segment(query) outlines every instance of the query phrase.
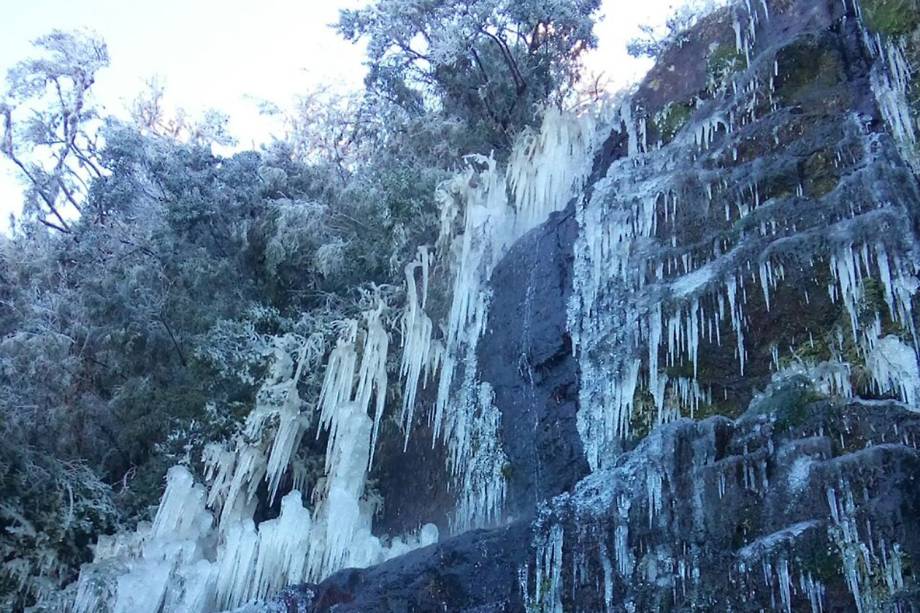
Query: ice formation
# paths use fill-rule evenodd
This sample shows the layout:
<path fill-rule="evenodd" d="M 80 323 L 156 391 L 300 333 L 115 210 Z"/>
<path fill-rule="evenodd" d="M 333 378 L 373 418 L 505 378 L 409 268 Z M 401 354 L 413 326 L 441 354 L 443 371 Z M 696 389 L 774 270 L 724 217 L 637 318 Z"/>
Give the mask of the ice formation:
<path fill-rule="evenodd" d="M 204 612 L 233 607 L 264 597 L 285 585 L 320 580 L 340 568 L 368 566 L 438 540 L 437 528 L 426 524 L 417 535 L 383 541 L 371 533 L 374 505 L 364 494 L 386 398 L 389 336 L 383 321 L 384 304 L 380 303 L 357 319 L 339 322 L 337 342 L 328 356 L 316 411 L 317 432 L 328 432 L 324 477 L 313 491 L 314 509 L 306 508 L 299 486 L 305 482 L 291 462 L 312 420 L 297 389 L 305 369 L 314 367 L 323 356 L 323 338 L 318 334 L 306 340 L 288 336 L 272 340 L 269 372 L 257 393 L 257 403 L 238 436 L 229 445 L 211 444 L 205 450 L 207 490 L 184 467 L 173 467 L 154 524 L 100 542 L 93 563 L 82 568 L 74 611 Z M 451 275 L 450 311 L 439 338 L 426 311 L 430 275 L 435 254 L 423 247 L 406 268 L 406 307 L 401 319 L 403 403 L 400 419 L 409 441 L 419 386 L 437 379 L 437 395 L 432 415 L 436 437 L 448 445 L 449 469 L 458 491 L 458 506 L 450 524 L 457 531 L 499 522 L 505 494 L 505 459 L 498 434 L 500 419 L 489 384 L 477 380 L 475 350 L 485 324 L 490 297 L 489 278 L 499 259 L 515 240 L 568 202 L 585 182 L 596 143 L 595 116 L 567 115 L 551 110 L 546 113 L 541 130 L 523 133 L 505 171 L 490 157 L 470 156 L 468 170 L 440 187 L 443 230 L 438 249 Z M 280 516 L 257 524 L 253 520 L 261 484 L 266 484 L 269 503 L 276 498 L 288 473 L 296 486 L 282 497 Z M 455 219 L 462 215 L 462 232 L 455 234 Z"/>
<path fill-rule="evenodd" d="M 810 204 L 824 209 L 829 228 L 821 239 L 789 219 L 800 217 L 795 204 L 807 199 L 803 187 L 783 198 L 765 197 L 757 179 L 763 172 L 752 162 L 741 162 L 732 144 L 735 133 L 758 119 L 757 110 L 772 93 L 780 67 L 775 60 L 754 59 L 758 28 L 769 19 L 769 6 L 747 2 L 732 7 L 737 50 L 746 57 L 747 68 L 731 76 L 731 97 L 726 104 L 697 101 L 691 121 L 665 146 L 649 148 L 643 137 L 642 110 L 626 99 L 618 115 L 620 132 L 627 136 L 626 155 L 612 163 L 605 177 L 594 184 L 590 198 L 577 201 L 576 216 L 581 230 L 575 246 L 575 291 L 569 307 L 569 328 L 581 368 L 579 431 L 592 469 L 615 457 L 622 439 L 631 435 L 637 421 L 655 426 L 711 403 L 717 394 L 699 381 L 699 356 L 706 345 L 722 346 L 732 342 L 740 376 L 746 375 L 748 364 L 748 305 L 771 312 L 775 295 L 787 283 L 787 267 L 801 268 L 801 251 L 811 252 L 806 266 L 815 269 L 814 279 L 825 276 L 819 267 L 826 264 L 832 277 L 825 290 L 849 314 L 849 335 L 874 378 L 875 393 L 893 394 L 903 400 L 914 397 L 913 383 L 895 384 L 889 377 L 911 376 L 916 364 L 917 338 L 911 305 L 918 286 L 917 258 L 894 257 L 894 253 L 917 253 L 907 231 L 880 236 L 875 229 L 884 224 L 905 226 L 888 195 L 878 192 L 854 194 L 848 182 Z M 902 145 L 914 143 L 912 118 L 903 114 L 908 71 L 898 46 L 867 37 L 878 60 L 873 71 L 876 96 L 893 133 Z M 836 167 L 851 163 L 855 177 L 866 171 L 877 155 L 876 134 L 869 134 L 853 116 L 836 154 Z M 841 340 L 836 354 L 809 364 L 807 371 L 825 391 L 853 396 Z M 724 208 L 726 231 L 711 230 L 711 247 L 693 243 L 681 236 L 694 208 Z M 872 323 L 862 319 L 868 284 L 881 286 L 885 308 Z M 913 358 L 884 339 L 883 318 L 904 332 L 905 349 L 912 345 Z M 773 347 L 775 367 L 790 361 L 787 347 Z M 803 289 L 806 302 L 823 288 L 816 283 Z M 721 168 L 722 159 L 730 159 L 734 168 Z"/>
<path fill-rule="evenodd" d="M 891 597 L 904 585 L 900 549 L 897 543 L 889 543 L 881 539 L 874 542 L 870 523 L 860 521 L 860 509 L 849 483 L 843 479 L 836 487 L 827 487 L 826 495 L 832 521 L 828 531 L 831 539 L 836 545 L 843 563 L 843 573 L 858 612 L 882 610 L 885 595 Z M 883 578 L 882 590 L 877 588 L 878 578 Z"/>
<path fill-rule="evenodd" d="M 625 137 L 625 152 L 585 194 L 583 189 L 607 121 L 606 113 L 573 115 L 547 110 L 541 128 L 521 135 L 504 169 L 492 156 L 468 156 L 466 170 L 438 187 L 442 228 L 435 248 L 422 247 L 405 269 L 405 307 L 400 319 L 402 403 L 399 419 L 408 446 L 422 389 L 434 386 L 429 416 L 435 441 L 447 445 L 449 470 L 459 500 L 450 527 L 457 532 L 500 522 L 505 495 L 505 458 L 500 439 L 501 415 L 489 382 L 479 380 L 476 349 L 488 321 L 493 269 L 515 241 L 573 200 L 580 231 L 575 246 L 574 289 L 567 320 L 580 368 L 578 428 L 593 477 L 609 469 L 638 424 L 654 427 L 697 412 L 717 399 L 699 372 L 707 346 L 732 348 L 740 377 L 750 368 L 751 311 L 774 312 L 794 270 L 810 270 L 812 284 L 798 288 L 807 304 L 821 291 L 844 313 L 845 328 L 820 341 L 828 355 L 802 357 L 800 347 L 770 346 L 772 370 L 807 376 L 823 394 L 850 398 L 864 391 L 920 404 L 920 366 L 912 306 L 919 286 L 917 246 L 896 229 L 903 224 L 887 194 L 864 175 L 880 158 L 878 139 L 856 115 L 844 122 L 834 159 L 874 191 L 859 194 L 844 180 L 827 194 L 810 195 L 802 184 L 780 195 L 768 195 L 759 168 L 742 158 L 732 139 L 767 109 L 776 110 L 775 81 L 781 70 L 776 57 L 758 58 L 758 28 L 771 17 L 768 3 L 745 1 L 732 8 L 735 47 L 746 65 L 726 83 L 727 104 L 695 100 L 691 119 L 668 144 L 649 142 L 649 117 L 628 98 L 613 113 L 613 128 Z M 213 611 L 261 598 L 287 584 L 318 580 L 345 566 L 367 566 L 438 539 L 437 528 L 428 524 L 416 535 L 385 542 L 371 533 L 373 506 L 365 491 L 386 399 L 389 338 L 381 303 L 358 319 L 340 322 L 337 342 L 329 355 L 316 410 L 316 432 L 328 432 L 323 481 L 315 488 L 311 510 L 296 487 L 282 496 L 280 516 L 255 525 L 257 490 L 264 483 L 272 502 L 279 494 L 297 448 L 313 420 L 297 391 L 301 374 L 323 355 L 316 340 L 280 340 L 273 351 L 273 365 L 243 431 L 230 446 L 211 445 L 206 451 L 208 490 L 183 467 L 172 468 L 156 519 L 133 533 L 99 541 L 95 562 L 82 570 L 75 611 Z M 860 611 L 876 607 L 868 576 L 881 577 L 891 594 L 904 585 L 898 545 L 865 540 L 852 491 L 843 483 L 827 491 L 831 535 L 843 560 L 847 584 Z M 644 494 L 644 504 L 613 493 L 602 503 L 616 512 L 616 525 L 598 547 L 604 605 L 615 606 L 615 582 L 649 570 L 637 558 L 630 517 L 642 512 L 651 530 L 661 518 L 669 475 L 650 465 L 618 466 Z M 907 105 L 910 70 L 902 46 L 862 29 L 875 61 L 870 86 L 906 162 L 920 167 L 916 129 Z M 584 561 L 567 555 L 563 527 L 549 519 L 535 527 L 533 567 L 520 571 L 528 610 L 562 610 L 567 563 L 575 577 Z M 820 580 L 772 547 L 790 535 L 780 532 L 752 545 L 734 573 L 758 572 L 778 597 L 774 608 L 789 611 L 797 591 L 807 595 L 812 611 L 821 611 L 826 592 Z M 713 208 L 726 223 L 695 243 L 682 234 L 689 210 Z M 441 323 L 429 314 L 428 296 L 436 261 L 448 288 L 449 309 Z M 657 561 L 685 587 L 699 575 L 690 550 Z M 756 492 L 767 484 L 766 466 L 752 462 L 740 467 L 742 487 Z M 804 206 L 822 210 L 819 233 L 795 212 Z M 869 375 L 870 390 L 855 389 L 853 371 L 858 367 Z M 803 462 L 789 478 L 806 482 L 810 465 Z M 867 317 L 867 303 L 876 287 L 882 303 Z M 717 480 L 719 496 L 725 493 L 726 475 Z"/>
<path fill-rule="evenodd" d="M 386 387 L 385 363 L 388 339 L 380 318 L 382 306 L 365 312 L 361 331 L 356 320 L 340 324 L 341 335 L 329 358 L 319 405 L 319 425 L 329 431 L 324 481 L 314 492 L 315 510 L 304 507 L 302 493 L 295 488 L 282 497 L 279 517 L 256 524 L 253 520 L 259 484 L 266 483 L 270 500 L 275 497 L 309 421 L 296 387 L 304 369 L 323 356 L 319 339 L 275 338 L 270 371 L 257 394 L 257 404 L 232 447 L 208 446 L 205 456 L 210 490 L 195 482 L 189 470 L 179 465 L 169 470 L 167 486 L 153 524 L 140 526 L 136 532 L 101 538 L 93 562 L 82 569 L 74 609 L 76 613 L 151 611 L 155 613 L 203 613 L 231 608 L 265 597 L 286 585 L 320 580 L 344 566 L 363 567 L 437 541 L 437 528 L 428 524 L 417 534 L 385 541 L 371 534 L 373 504 L 365 498 L 365 486 Z"/>
<path fill-rule="evenodd" d="M 421 247 L 416 258 L 406 266 L 406 308 L 401 320 L 402 356 L 400 375 L 404 382 L 403 401 L 400 420 L 405 432 L 405 441 L 404 445 L 408 445 L 415 410 L 418 386 L 427 386 L 431 373 L 437 370 L 443 352 L 439 341 L 433 340 L 433 322 L 425 311 L 427 301 L 430 270 L 432 256 L 427 247 Z M 421 277 L 421 291 L 418 287 L 417 270 Z"/>
<path fill-rule="evenodd" d="M 373 452 L 384 408 L 387 384 L 386 361 L 389 337 L 381 321 L 383 305 L 379 304 L 376 308 L 364 313 L 365 325 L 363 348 L 358 362 L 358 321 L 350 320 L 341 323 L 342 332 L 336 346 L 330 355 L 319 399 L 320 427 L 329 431 L 329 449 L 326 456 L 326 468 L 331 471 L 335 446 L 339 433 L 340 422 L 347 420 L 354 411 L 367 413 L 373 397 L 374 416 L 369 447 L 368 465 L 372 463 Z"/>
<path fill-rule="evenodd" d="M 534 589 L 532 595 L 525 582 L 524 593 L 527 598 L 527 611 L 562 611 L 562 594 L 563 586 L 562 577 L 564 533 L 560 525 L 552 525 L 545 537 L 539 534 L 534 545 L 536 552 Z M 526 569 L 521 574 L 526 577 Z"/>
<path fill-rule="evenodd" d="M 871 374 L 876 393 L 883 394 L 894 394 L 911 406 L 920 406 L 920 371 L 914 349 L 893 335 L 889 335 L 876 341 L 866 360 L 867 369 Z"/>
<path fill-rule="evenodd" d="M 214 573 L 205 556 L 213 552 L 215 545 L 212 529 L 213 518 L 205 509 L 206 492 L 203 486 L 194 482 L 194 478 L 186 468 L 177 466 L 169 470 L 167 487 L 153 524 L 142 524 L 136 532 L 100 538 L 96 551 L 95 563 L 83 569 L 74 608 L 79 613 L 111 610 L 115 613 L 174 611 L 209 611 L 213 605 Z"/>
<path fill-rule="evenodd" d="M 435 403 L 431 417 L 435 436 L 447 445 L 451 473 L 462 498 L 452 525 L 458 530 L 496 521 L 505 494 L 502 474 L 505 458 L 498 442 L 499 414 L 492 404 L 489 388 L 477 378 L 476 347 L 486 325 L 491 294 L 489 281 L 496 264 L 518 238 L 546 219 L 549 214 L 565 207 L 580 191 L 589 171 L 597 144 L 599 115 L 563 113 L 549 108 L 539 130 L 526 130 L 517 140 L 506 169 L 501 169 L 493 157 L 468 156 L 468 169 L 439 187 L 442 228 L 437 250 L 451 276 L 449 283 L 450 306 L 440 339 L 435 337 L 432 322 L 425 309 L 432 254 L 423 249 L 406 270 L 407 305 L 402 320 L 403 346 L 402 371 L 405 393 L 401 420 L 409 440 L 418 385 L 426 386 L 430 377 L 437 382 Z"/>
<path fill-rule="evenodd" d="M 865 47 L 877 60 L 871 73 L 871 87 L 883 117 L 890 129 L 904 157 L 913 167 L 915 171 L 920 170 L 920 148 L 918 150 L 917 127 L 910 111 L 909 93 L 913 68 L 905 56 L 903 42 L 891 37 L 884 36 L 880 33 L 874 33 L 865 25 L 862 7 L 860 0 L 850 0 L 861 27 Z"/>
<path fill-rule="evenodd" d="M 744 158 L 735 143 L 766 108 L 776 112 L 775 87 L 782 70 L 772 48 L 758 49 L 758 29 L 771 18 L 768 2 L 743 1 L 730 9 L 736 47 L 747 67 L 731 76 L 724 101 L 695 101 L 690 120 L 667 145 L 648 146 L 642 108 L 627 99 L 617 116 L 627 144 L 588 197 L 575 203 L 580 232 L 575 247 L 575 280 L 567 321 L 581 370 L 578 428 L 592 472 L 575 490 L 548 503 L 534 526 L 533 558 L 519 574 L 529 611 L 562 611 L 554 594 L 572 595 L 582 586 L 607 608 L 636 606 L 616 599 L 615 581 L 643 580 L 686 592 L 699 577 L 691 545 L 682 551 L 654 551 L 649 532 L 638 540 L 629 530 L 636 525 L 636 488 L 645 492 L 644 508 L 650 530 L 656 526 L 672 475 L 624 458 L 622 442 L 638 426 L 652 428 L 716 402 L 716 391 L 704 386 L 706 346 L 732 348 L 740 377 L 756 366 L 751 351 L 762 361 L 764 347 L 753 347 L 752 315 L 773 314 L 797 291 L 807 310 L 821 293 L 840 316 L 831 331 L 819 328 L 768 347 L 776 381 L 795 374 L 808 378 L 822 394 L 849 399 L 866 394 L 901 400 L 914 408 L 920 400 L 920 372 L 914 312 L 920 259 L 902 199 L 915 194 L 895 194 L 873 183 L 874 168 L 901 164 L 879 153 L 882 135 L 868 131 L 856 115 L 844 122 L 841 141 L 830 159 L 842 176 L 835 188 L 815 194 L 802 185 L 777 193 L 764 187 L 773 179 L 757 159 Z M 762 538 L 741 549 L 738 567 L 726 570 L 735 578 L 760 576 L 777 610 L 791 611 L 798 596 L 815 612 L 823 611 L 828 593 L 821 579 L 783 549 L 794 538 L 825 525 L 838 549 L 849 588 L 860 611 L 879 610 L 881 599 L 891 598 L 903 583 L 899 545 L 880 540 L 860 512 L 860 501 L 872 496 L 842 484 L 827 491 L 829 522 L 803 522 Z M 876 60 L 872 72 L 872 91 L 904 161 L 917 167 L 916 127 L 906 104 L 910 71 L 899 43 L 866 33 L 865 43 Z M 747 459 L 711 481 L 703 479 L 713 458 L 694 457 L 693 497 L 682 510 L 697 529 L 703 519 L 696 516 L 705 488 L 713 487 L 721 500 L 733 473 L 739 475 L 739 486 L 753 493 L 765 491 L 770 481 L 765 462 Z M 701 229 L 685 227 L 701 209 L 719 211 L 727 226 Z M 798 492 L 809 482 L 812 459 L 797 462 L 787 477 Z M 610 491 L 611 471 L 631 490 L 622 497 Z M 603 528 L 582 529 L 596 513 Z M 816 223 L 800 212 L 805 208 L 820 212 Z M 661 448 L 641 453 L 643 459 L 661 457 Z M 549 511 L 572 514 L 565 523 Z M 653 432 L 641 444 L 656 445 Z M 774 130 L 774 145 L 782 145 L 780 133 Z"/>

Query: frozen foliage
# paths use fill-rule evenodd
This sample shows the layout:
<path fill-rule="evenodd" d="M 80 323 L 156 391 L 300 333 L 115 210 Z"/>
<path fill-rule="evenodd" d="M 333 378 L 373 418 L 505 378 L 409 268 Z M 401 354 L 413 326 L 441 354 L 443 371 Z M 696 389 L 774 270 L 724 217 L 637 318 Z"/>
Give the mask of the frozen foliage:
<path fill-rule="evenodd" d="M 684 0 L 677 7 L 674 13 L 662 24 L 654 26 L 647 24 L 640 26 L 643 35 L 630 41 L 628 47 L 629 53 L 634 56 L 644 56 L 657 57 L 667 48 L 673 46 L 682 46 L 689 30 L 698 23 L 700 19 L 711 13 L 720 7 L 730 4 L 731 0 Z"/>
<path fill-rule="evenodd" d="M 366 39 L 370 70 L 367 83 L 371 91 L 409 109 L 439 101 L 439 111 L 459 118 L 471 129 L 486 134 L 490 143 L 501 142 L 531 122 L 533 109 L 563 99 L 571 90 L 581 70 L 581 54 L 595 45 L 592 14 L 600 7 L 600 0 L 513 1 L 509 0 L 443 0 L 421 3 L 398 0 L 375 0 L 360 9 L 342 11 L 338 28 L 349 40 Z"/>
<path fill-rule="evenodd" d="M 80 213 L 89 190 L 89 180 L 102 177 L 96 158 L 100 120 L 91 92 L 97 73 L 109 65 L 109 54 L 105 42 L 89 33 L 55 30 L 34 40 L 33 44 L 38 54 L 11 67 L 7 75 L 7 87 L 0 94 L 0 119 L 4 128 L 0 140 L 0 153 L 14 164 L 28 184 L 24 205 L 26 213 L 33 216 L 46 227 L 67 234 L 71 233 L 74 217 Z"/>
<path fill-rule="evenodd" d="M 212 483 L 208 496 L 208 506 L 219 512 L 221 530 L 244 517 L 250 517 L 256 505 L 255 493 L 263 477 L 268 482 L 270 497 L 274 500 L 280 480 L 286 471 L 308 423 L 307 417 L 301 413 L 302 402 L 297 387 L 306 366 L 319 360 L 323 347 L 322 337 L 316 335 L 306 339 L 298 339 L 291 336 L 275 339 L 271 353 L 271 367 L 258 392 L 256 406 L 247 418 L 244 428 L 235 440 L 233 449 L 225 449 L 218 444 L 211 444 L 204 450 L 208 476 Z M 274 423 L 276 428 L 267 430 Z"/>
<path fill-rule="evenodd" d="M 19 597 L 43 599 L 53 596 L 57 584 L 68 579 L 76 544 L 111 525 L 117 513 L 112 504 L 112 491 L 82 462 L 71 461 L 63 462 L 48 457 L 31 447 L 19 445 L 4 432 L 4 443 L 0 448 L 0 558 L 0 610 L 16 610 L 21 607 Z M 13 586 L 13 593 L 4 593 L 3 587 Z"/>

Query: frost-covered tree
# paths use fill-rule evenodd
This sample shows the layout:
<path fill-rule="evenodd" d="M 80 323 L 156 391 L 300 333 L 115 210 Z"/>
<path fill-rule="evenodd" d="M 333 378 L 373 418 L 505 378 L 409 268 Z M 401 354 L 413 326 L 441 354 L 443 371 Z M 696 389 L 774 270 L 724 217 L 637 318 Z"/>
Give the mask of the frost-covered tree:
<path fill-rule="evenodd" d="M 560 101 L 578 78 L 582 53 L 596 44 L 592 18 L 601 0 L 376 0 L 363 9 L 342 11 L 338 30 L 349 40 L 367 38 L 369 73 L 366 83 L 370 92 L 416 114 L 435 109 L 441 110 L 485 131 L 487 143 L 506 145 L 509 134 L 532 120 L 536 105 Z"/>
<path fill-rule="evenodd" d="M 105 43 L 90 33 L 56 31 L 34 40 L 37 56 L 20 62 L 11 69 L 7 77 L 7 91 L 0 101 L 0 117 L 3 123 L 0 144 L 0 151 L 18 167 L 27 184 L 24 213 L 50 228 L 63 232 L 70 232 L 73 219 L 80 211 L 91 180 L 103 176 L 97 159 L 98 147 L 98 114 L 90 95 L 97 73 L 108 65 L 109 57 Z"/>
<path fill-rule="evenodd" d="M 206 110 L 199 118 L 191 117 L 183 108 L 169 109 L 166 100 L 166 86 L 159 77 L 152 77 L 146 81 L 145 86 L 130 104 L 129 112 L 132 123 L 145 134 L 170 138 L 203 146 L 213 144 L 229 146 L 236 143 L 229 131 L 229 116 L 215 109 Z"/>
<path fill-rule="evenodd" d="M 698 21 L 702 17 L 711 13 L 721 6 L 726 4 L 725 0 L 684 0 L 668 18 L 664 23 L 658 26 L 644 24 L 640 26 L 641 34 L 630 41 L 627 46 L 629 54 L 635 57 L 645 57 L 658 58 L 664 50 L 673 45 L 682 45 L 684 41 L 684 36 Z"/>

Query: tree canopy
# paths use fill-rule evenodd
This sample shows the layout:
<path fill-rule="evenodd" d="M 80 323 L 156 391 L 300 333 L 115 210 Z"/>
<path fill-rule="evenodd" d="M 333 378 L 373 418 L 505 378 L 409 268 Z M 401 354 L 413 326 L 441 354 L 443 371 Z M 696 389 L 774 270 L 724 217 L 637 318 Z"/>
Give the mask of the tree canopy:
<path fill-rule="evenodd" d="M 570 91 L 580 73 L 582 53 L 596 46 L 592 18 L 601 0 L 511 1 L 505 0 L 377 0 L 363 9 L 342 11 L 338 30 L 349 40 L 367 38 L 369 74 L 367 78 L 368 91 L 417 114 L 437 109 L 461 118 L 487 132 L 490 141 L 497 145 L 506 144 L 509 135 L 533 119 L 535 106 L 560 102 Z"/>

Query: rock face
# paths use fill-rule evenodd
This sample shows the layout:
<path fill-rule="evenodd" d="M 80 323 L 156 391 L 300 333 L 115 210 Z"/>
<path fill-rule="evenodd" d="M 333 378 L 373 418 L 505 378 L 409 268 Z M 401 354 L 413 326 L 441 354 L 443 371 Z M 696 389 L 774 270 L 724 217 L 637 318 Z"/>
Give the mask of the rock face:
<path fill-rule="evenodd" d="M 761 413 L 756 409 L 735 422 L 718 416 L 700 422 L 680 421 L 655 430 L 634 451 L 623 454 L 614 467 L 593 473 L 568 494 L 554 500 L 537 521 L 537 562 L 529 568 L 529 605 L 539 610 L 854 610 L 854 601 L 861 610 L 911 610 L 919 595 L 914 577 L 903 574 L 904 560 L 915 560 L 920 548 L 915 526 L 919 503 L 920 453 L 909 442 L 915 440 L 920 422 L 917 416 L 893 404 L 840 406 L 807 398 L 807 384 L 798 390 L 780 390 L 765 403 L 779 401 L 780 411 Z M 552 563 L 540 566 L 540 557 Z"/>
<path fill-rule="evenodd" d="M 303 586 L 289 589 L 275 600 L 276 611 L 435 611 L 454 610 L 487 611 L 523 611 L 522 596 L 519 585 L 518 561 L 526 558 L 529 547 L 529 524 L 520 522 L 507 527 L 488 531 L 473 531 L 440 544 L 416 551 L 371 569 L 341 571 L 317 586 Z"/>
<path fill-rule="evenodd" d="M 488 327 L 478 347 L 479 376 L 493 388 L 507 468 L 506 526 L 468 532 L 369 569 L 338 572 L 318 586 L 294 587 L 275 599 L 276 611 L 669 611 L 710 610 L 913 611 L 920 600 L 916 564 L 920 557 L 920 370 L 916 361 L 920 216 L 917 141 L 908 66 L 920 43 L 896 37 L 918 26 L 909 0 L 770 0 L 739 3 L 704 19 L 663 56 L 614 120 L 583 196 L 515 243 L 493 273 Z M 436 480 L 419 479 L 433 499 L 402 504 L 432 514 Z"/>
<path fill-rule="evenodd" d="M 530 516 L 540 502 L 570 489 L 588 472 L 576 424 L 578 368 L 566 327 L 566 314 L 572 288 L 573 246 L 578 230 L 572 206 L 562 213 L 553 214 L 547 222 L 518 241 L 492 274 L 494 293 L 488 329 L 479 344 L 479 363 L 483 380 L 490 382 L 495 392 L 495 403 L 502 411 L 502 444 L 509 461 L 507 511 L 514 516 Z"/>
<path fill-rule="evenodd" d="M 531 530 L 525 521 L 496 530 L 471 532 L 367 570 L 343 570 L 318 586 L 294 588 L 277 599 L 283 610 L 342 611 L 508 611 L 539 610 L 820 610 L 855 610 L 851 583 L 859 585 L 861 610 L 911 610 L 920 597 L 910 566 L 920 553 L 916 519 L 920 514 L 920 454 L 914 445 L 920 438 L 920 416 L 893 402 L 838 404 L 813 398 L 808 383 L 794 379 L 774 387 L 737 421 L 715 416 L 701 422 L 681 420 L 656 429 L 636 449 L 621 455 L 615 466 L 594 473 L 542 509 Z"/>

